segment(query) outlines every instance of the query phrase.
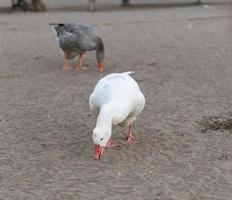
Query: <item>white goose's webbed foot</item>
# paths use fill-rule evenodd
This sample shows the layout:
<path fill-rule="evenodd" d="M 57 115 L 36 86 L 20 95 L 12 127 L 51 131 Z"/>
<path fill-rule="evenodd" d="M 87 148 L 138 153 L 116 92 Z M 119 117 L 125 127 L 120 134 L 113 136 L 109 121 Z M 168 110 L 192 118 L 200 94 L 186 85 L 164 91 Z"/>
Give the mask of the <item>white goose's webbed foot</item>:
<path fill-rule="evenodd" d="M 112 148 L 118 148 L 121 146 L 116 142 L 114 141 L 110 138 L 107 143 L 107 146 L 105 147 Z"/>

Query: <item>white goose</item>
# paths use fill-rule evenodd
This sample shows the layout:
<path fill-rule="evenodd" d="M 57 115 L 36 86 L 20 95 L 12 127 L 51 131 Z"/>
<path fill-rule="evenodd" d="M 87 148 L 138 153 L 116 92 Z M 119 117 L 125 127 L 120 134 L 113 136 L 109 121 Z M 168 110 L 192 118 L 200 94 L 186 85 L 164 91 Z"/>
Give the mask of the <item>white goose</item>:
<path fill-rule="evenodd" d="M 116 146 L 111 139 L 112 130 L 112 126 L 116 125 L 125 126 L 129 126 L 128 137 L 127 135 L 126 143 L 132 142 L 135 139 L 133 135 L 132 128 L 132 123 L 136 120 L 136 116 L 142 111 L 145 105 L 145 99 L 137 83 L 133 78 L 128 75 L 134 72 L 126 72 L 122 73 L 116 73 L 110 74 L 106 76 L 99 80 L 95 87 L 93 92 L 90 96 L 89 101 L 91 111 L 92 111 L 98 116 L 95 128 L 94 127 L 92 138 L 95 145 L 95 159 L 100 159 L 103 153 L 105 147 L 111 147 Z"/>

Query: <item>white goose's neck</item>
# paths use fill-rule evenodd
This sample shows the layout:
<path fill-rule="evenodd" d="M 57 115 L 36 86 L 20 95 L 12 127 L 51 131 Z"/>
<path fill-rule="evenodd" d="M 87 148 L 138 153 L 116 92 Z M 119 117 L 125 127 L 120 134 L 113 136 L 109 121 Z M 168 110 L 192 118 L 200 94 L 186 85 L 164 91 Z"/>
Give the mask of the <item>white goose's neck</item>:
<path fill-rule="evenodd" d="M 96 125 L 96 127 L 103 128 L 109 130 L 111 134 L 112 124 L 112 111 L 111 106 L 112 105 L 108 104 L 104 106 L 103 106 L 100 111 L 98 117 Z"/>

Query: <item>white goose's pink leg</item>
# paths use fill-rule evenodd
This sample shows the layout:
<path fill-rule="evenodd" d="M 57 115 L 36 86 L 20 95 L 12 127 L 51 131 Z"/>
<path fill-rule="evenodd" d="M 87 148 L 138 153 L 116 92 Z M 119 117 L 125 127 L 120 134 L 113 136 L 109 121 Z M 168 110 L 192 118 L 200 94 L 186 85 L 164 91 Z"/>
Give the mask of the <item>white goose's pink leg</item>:
<path fill-rule="evenodd" d="M 130 124 L 129 127 L 128 135 L 126 139 L 126 143 L 130 143 L 135 141 L 135 136 L 133 134 L 132 128 L 132 124 Z"/>

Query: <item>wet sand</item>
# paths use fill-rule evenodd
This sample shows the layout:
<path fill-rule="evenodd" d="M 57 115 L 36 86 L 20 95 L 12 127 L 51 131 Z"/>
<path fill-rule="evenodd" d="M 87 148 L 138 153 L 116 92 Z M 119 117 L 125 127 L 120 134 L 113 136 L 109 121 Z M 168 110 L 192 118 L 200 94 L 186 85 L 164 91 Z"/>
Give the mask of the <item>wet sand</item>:
<path fill-rule="evenodd" d="M 227 119 L 225 123 L 230 122 L 232 107 L 231 97 L 232 79 L 232 39 L 231 35 L 232 27 L 231 4 L 209 4 L 200 6 L 172 7 L 144 9 L 108 10 L 91 13 L 83 11 L 55 11 L 43 13 L 4 13 L 0 14 L 0 148 L 0 200 L 56 200 L 97 199 L 116 200 L 120 199 L 169 200 L 231 200 L 232 192 L 232 138 L 231 129 L 223 127 L 211 128 L 208 120 Z M 135 123 L 135 133 L 138 144 L 123 145 L 120 149 L 106 149 L 101 161 L 95 161 L 91 133 L 97 118 L 89 111 L 88 98 L 98 80 L 105 75 L 113 72 L 136 71 L 134 75 L 146 97 L 146 107 Z M 89 53 L 84 64 L 86 68 L 81 71 L 73 70 L 65 72 L 62 69 L 63 58 L 59 51 L 54 35 L 49 26 L 50 22 L 65 22 L 78 20 L 85 21 L 95 26 L 104 40 L 106 51 L 106 70 L 102 73 L 98 72 L 94 51 Z M 120 142 L 126 138 L 127 128 L 115 127 L 113 131 L 113 139 Z"/>

